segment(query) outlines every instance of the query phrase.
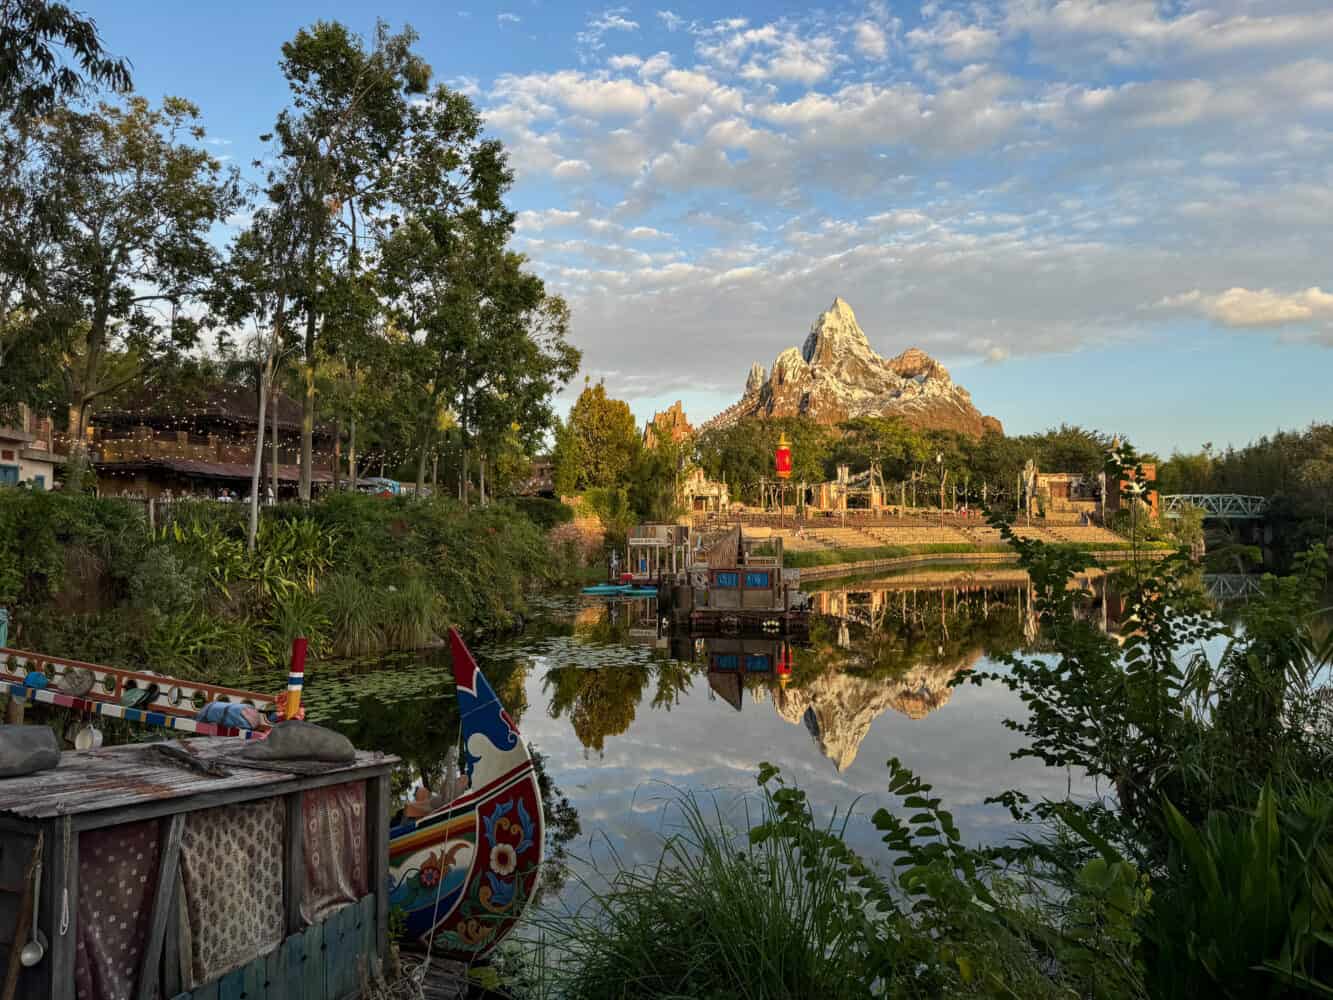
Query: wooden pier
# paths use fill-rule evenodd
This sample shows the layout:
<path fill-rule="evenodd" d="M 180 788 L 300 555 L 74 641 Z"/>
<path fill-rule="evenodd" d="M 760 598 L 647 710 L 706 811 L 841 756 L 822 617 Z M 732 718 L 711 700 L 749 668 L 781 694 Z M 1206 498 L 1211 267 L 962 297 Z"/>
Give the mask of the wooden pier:
<path fill-rule="evenodd" d="M 177 742 L 178 755 L 164 754 L 159 743 L 65 752 L 57 768 L 0 781 L 0 939 L 0 977 L 13 981 L 11 1000 L 74 1000 L 92 976 L 98 983 L 115 974 L 138 1000 L 221 1000 L 226 999 L 343 1000 L 360 995 L 363 977 L 379 973 L 386 948 L 390 770 L 397 757 L 360 750 L 352 763 L 248 762 L 235 756 L 247 743 L 236 737 Z M 44 957 L 32 967 L 18 968 L 16 959 L 27 938 L 32 859 L 39 860 L 38 926 L 47 943 Z M 105 937 L 117 934 L 135 956 L 102 962 Z M 333 844 L 325 857 L 307 855 L 306 842 Z M 113 853 L 121 882 L 103 885 Z M 335 837 L 326 824 L 331 812 L 340 817 Z M 236 931 L 223 941 L 218 924 Z"/>

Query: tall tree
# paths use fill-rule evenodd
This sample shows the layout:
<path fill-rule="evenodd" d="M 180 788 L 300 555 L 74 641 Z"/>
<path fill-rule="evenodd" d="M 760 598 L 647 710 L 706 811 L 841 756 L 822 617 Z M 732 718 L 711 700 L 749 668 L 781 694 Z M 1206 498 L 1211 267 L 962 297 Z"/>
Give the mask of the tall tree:
<path fill-rule="evenodd" d="M 210 229 L 242 204 L 237 177 L 203 149 L 197 108 L 182 99 L 168 98 L 155 110 L 143 98 L 132 98 L 122 107 L 103 105 L 90 114 L 61 109 L 43 118 L 34 131 L 37 153 L 60 192 L 61 231 L 49 248 L 56 301 L 68 305 L 73 320 L 63 369 L 73 443 L 74 485 L 78 485 L 89 413 L 100 398 L 138 380 L 152 381 L 158 360 L 195 344 L 202 324 L 192 307 L 201 298 L 219 259 L 208 237 Z"/>
<path fill-rule="evenodd" d="M 559 486 L 575 491 L 619 486 L 627 482 L 629 472 L 641 447 L 640 437 L 635 419 L 627 403 L 607 396 L 604 383 L 599 382 L 595 385 L 587 384 L 572 408 L 565 424 L 558 432 L 554 459 L 556 464 L 555 477 Z"/>
<path fill-rule="evenodd" d="M 391 177 L 400 159 L 413 155 L 406 140 L 415 95 L 425 94 L 431 70 L 410 48 L 416 37 L 410 29 L 394 35 L 381 21 L 370 46 L 339 22 L 319 22 L 283 45 L 282 69 L 291 89 L 292 105 L 280 114 L 275 128 L 280 161 L 269 182 L 274 202 L 294 201 L 305 215 L 301 252 L 301 306 L 304 316 L 302 343 L 303 394 L 300 496 L 310 498 L 313 466 L 312 446 L 316 412 L 316 369 L 329 315 L 342 319 L 364 315 L 347 303 L 364 301 L 368 272 L 366 243 L 375 214 L 385 205 Z"/>
<path fill-rule="evenodd" d="M 12 112 L 24 118 L 45 114 L 63 102 L 79 97 L 98 84 L 124 93 L 130 89 L 129 63 L 107 54 L 94 20 L 72 10 L 68 5 L 41 0 L 0 0 L 0 112 Z"/>

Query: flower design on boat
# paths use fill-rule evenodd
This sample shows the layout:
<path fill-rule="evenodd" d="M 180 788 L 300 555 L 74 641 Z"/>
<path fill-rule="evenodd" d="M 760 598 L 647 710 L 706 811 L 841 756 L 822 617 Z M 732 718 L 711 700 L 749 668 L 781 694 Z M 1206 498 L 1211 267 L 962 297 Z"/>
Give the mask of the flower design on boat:
<path fill-rule="evenodd" d="M 442 874 L 441 858 L 437 853 L 429 857 L 421 866 L 419 873 L 419 880 L 421 885 L 426 888 L 433 888 L 439 884 Z"/>
<path fill-rule="evenodd" d="M 490 855 L 490 865 L 493 871 L 502 876 L 507 876 L 512 874 L 517 866 L 517 853 L 512 845 L 505 843 L 498 843 L 492 847 Z"/>

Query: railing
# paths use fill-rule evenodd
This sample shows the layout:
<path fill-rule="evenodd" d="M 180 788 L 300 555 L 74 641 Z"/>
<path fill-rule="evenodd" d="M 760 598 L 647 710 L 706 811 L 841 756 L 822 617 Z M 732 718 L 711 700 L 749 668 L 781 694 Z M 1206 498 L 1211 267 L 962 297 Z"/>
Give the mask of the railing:
<path fill-rule="evenodd" d="M 1203 510 L 1206 518 L 1233 519 L 1260 519 L 1267 513 L 1269 502 L 1267 498 L 1260 496 L 1233 494 L 1177 494 L 1161 496 L 1163 514 L 1169 518 L 1179 518 L 1186 509 L 1195 508 Z"/>
<path fill-rule="evenodd" d="M 1204 588 L 1210 598 L 1222 602 L 1245 599 L 1249 597 L 1262 595 L 1263 590 L 1260 576 L 1249 574 L 1204 574 L 1202 580 Z"/>

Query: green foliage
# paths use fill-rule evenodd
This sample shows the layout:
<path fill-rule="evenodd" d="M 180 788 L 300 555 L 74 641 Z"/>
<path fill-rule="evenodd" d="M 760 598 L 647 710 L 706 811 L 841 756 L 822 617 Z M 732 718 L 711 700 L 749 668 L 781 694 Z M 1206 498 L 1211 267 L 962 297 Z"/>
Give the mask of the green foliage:
<path fill-rule="evenodd" d="M 1167 875 L 1145 922 L 1148 970 L 1157 996 L 1186 998 L 1206 995 L 1237 998 L 1283 996 L 1308 991 L 1313 995 L 1333 996 L 1333 788 L 1326 784 L 1290 800 L 1281 795 L 1266 781 L 1250 814 L 1215 811 L 1196 827 L 1167 800 L 1162 805 L 1172 840 Z"/>
<path fill-rule="evenodd" d="M 574 518 L 573 508 L 557 499 L 548 499 L 541 497 L 515 497 L 510 501 L 516 509 L 543 530 L 549 530 L 559 525 L 571 522 Z"/>
<path fill-rule="evenodd" d="M 97 84 L 124 91 L 130 88 L 129 64 L 124 60 L 113 58 L 106 52 L 95 22 L 64 4 L 47 0 L 8 0 L 4 8 L 5 21 L 3 39 L 0 49 L 0 106 L 25 117 L 47 112 L 60 103 L 79 97 Z"/>
<path fill-rule="evenodd" d="M 759 481 L 765 478 L 772 482 L 775 476 L 774 455 L 781 435 L 785 433 L 790 444 L 792 456 L 792 481 L 816 483 L 828 479 L 828 463 L 836 431 L 804 418 L 752 419 L 700 433 L 696 443 L 698 461 L 712 480 L 725 480 L 730 485 L 733 498 L 752 504 L 759 502 Z"/>
<path fill-rule="evenodd" d="M 581 502 L 600 519 L 606 534 L 606 543 L 608 547 L 623 550 L 629 532 L 638 520 L 638 516 L 629 501 L 627 491 L 622 487 L 615 488 L 595 488 L 588 491 L 583 495 Z"/>
<path fill-rule="evenodd" d="M 174 504 L 158 533 L 148 532 L 141 506 L 75 494 L 0 489 L 0 576 L 25 644 L 49 653 L 207 678 L 259 664 L 284 662 L 293 636 L 305 634 L 313 655 L 364 655 L 389 649 L 416 649 L 433 641 L 449 623 L 476 630 L 510 626 L 523 607 L 526 587 L 561 573 L 540 527 L 506 503 L 468 510 L 451 500 L 381 499 L 351 493 L 334 495 L 314 505 L 265 508 L 254 554 L 245 551 L 243 511 L 229 505 Z M 110 606 L 96 615 L 57 615 L 46 611 L 63 592 L 70 553 L 82 553 L 93 572 L 79 582 L 105 593 Z"/>
<path fill-rule="evenodd" d="M 571 410 L 568 419 L 556 432 L 556 447 L 553 455 L 557 492 L 562 494 L 618 487 L 624 482 L 641 448 L 641 442 L 636 422 L 627 404 L 607 396 L 604 384 L 600 382 L 595 385 L 586 385 Z"/>

